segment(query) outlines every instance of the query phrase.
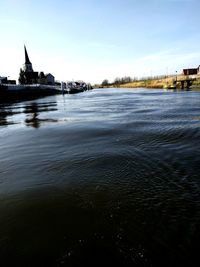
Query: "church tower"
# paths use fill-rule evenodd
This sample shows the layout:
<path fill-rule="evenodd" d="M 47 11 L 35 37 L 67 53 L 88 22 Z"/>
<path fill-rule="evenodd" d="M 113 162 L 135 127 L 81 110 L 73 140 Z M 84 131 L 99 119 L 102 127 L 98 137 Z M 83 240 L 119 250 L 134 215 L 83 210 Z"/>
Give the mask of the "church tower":
<path fill-rule="evenodd" d="M 38 72 L 34 72 L 32 67 L 32 63 L 30 62 L 26 48 L 25 44 L 24 46 L 25 58 L 25 63 L 23 65 L 23 69 L 24 70 L 20 69 L 19 79 L 19 83 L 22 84 L 37 84 L 38 82 Z"/>
<path fill-rule="evenodd" d="M 23 67 L 23 70 L 26 72 L 33 72 L 32 63 L 30 62 L 26 48 L 25 44 L 24 46 L 25 56 L 25 63 Z"/>

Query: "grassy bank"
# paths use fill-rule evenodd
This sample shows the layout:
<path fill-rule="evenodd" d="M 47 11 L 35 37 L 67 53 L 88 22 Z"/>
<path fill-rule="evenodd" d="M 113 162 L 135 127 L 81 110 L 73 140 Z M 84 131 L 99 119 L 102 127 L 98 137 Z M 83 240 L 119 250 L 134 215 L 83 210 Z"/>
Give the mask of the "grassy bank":
<path fill-rule="evenodd" d="M 174 80 L 176 80 L 176 76 L 171 76 L 160 79 L 149 79 L 140 81 L 136 81 L 129 83 L 121 85 L 120 87 L 129 88 L 145 87 L 148 88 L 162 88 L 167 85 L 172 85 Z"/>
<path fill-rule="evenodd" d="M 140 87 L 153 88 L 162 88 L 163 86 L 163 82 L 159 80 L 147 80 L 143 81 L 137 81 L 120 85 L 120 87 L 129 88 L 136 88 Z"/>
<path fill-rule="evenodd" d="M 191 87 L 194 88 L 199 89 L 200 91 L 200 77 L 195 81 L 194 81 Z"/>
<path fill-rule="evenodd" d="M 96 85 L 93 87 L 98 88 L 111 88 L 115 87 L 120 88 L 143 88 L 141 87 L 150 88 L 164 88 L 165 86 L 169 86 L 173 84 L 173 81 L 177 80 L 175 75 L 164 78 L 160 79 L 154 79 L 140 80 L 127 83 L 119 84 L 111 84 L 106 86 Z M 191 87 L 194 88 L 200 88 L 200 77 L 198 77 L 193 83 Z M 181 75 L 178 75 L 177 78 L 178 82 L 177 83 L 177 88 L 181 88 L 181 82 L 178 81 L 185 78 Z"/>

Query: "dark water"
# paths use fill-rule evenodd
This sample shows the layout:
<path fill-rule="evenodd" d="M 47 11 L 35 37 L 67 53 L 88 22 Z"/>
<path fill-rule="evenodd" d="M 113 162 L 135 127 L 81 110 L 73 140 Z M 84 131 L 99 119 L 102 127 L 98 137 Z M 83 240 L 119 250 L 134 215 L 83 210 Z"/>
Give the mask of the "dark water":
<path fill-rule="evenodd" d="M 56 96 L 14 103 L 0 103 L 0 266 L 154 266 L 200 266 L 200 163 L 200 92 L 165 92 L 161 90 L 99 89 L 75 95 Z"/>

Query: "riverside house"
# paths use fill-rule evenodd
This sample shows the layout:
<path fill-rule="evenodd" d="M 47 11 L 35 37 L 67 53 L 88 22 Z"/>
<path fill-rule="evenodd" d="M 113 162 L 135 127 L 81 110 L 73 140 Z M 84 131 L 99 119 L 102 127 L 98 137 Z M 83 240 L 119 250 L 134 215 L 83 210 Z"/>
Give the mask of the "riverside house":
<path fill-rule="evenodd" d="M 200 66 L 197 67 L 199 68 L 195 68 L 183 69 L 183 75 L 196 75 L 200 73 Z"/>

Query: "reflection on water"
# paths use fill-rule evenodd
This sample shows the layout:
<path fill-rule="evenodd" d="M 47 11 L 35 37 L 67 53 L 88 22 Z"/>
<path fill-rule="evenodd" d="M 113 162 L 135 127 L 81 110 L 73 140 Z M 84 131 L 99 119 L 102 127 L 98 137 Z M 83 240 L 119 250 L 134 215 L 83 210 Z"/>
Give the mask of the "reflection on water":
<path fill-rule="evenodd" d="M 29 115 L 29 116 L 25 121 L 25 122 L 27 126 L 31 126 L 35 128 L 39 128 L 40 124 L 38 117 L 38 107 L 37 103 L 31 103 L 30 106 L 25 106 L 25 111 L 23 111 Z"/>
<path fill-rule="evenodd" d="M 57 111 L 57 106 L 56 102 L 40 103 L 29 101 L 28 103 L 24 103 L 18 102 L 13 104 L 9 103 L 5 104 L 0 104 L 0 126 L 8 126 L 8 125 L 21 123 L 21 120 L 19 121 L 16 120 L 17 117 L 21 118 L 20 116 L 16 116 L 22 114 L 26 115 L 24 118 L 24 122 L 26 126 L 30 126 L 35 128 L 39 128 L 43 123 L 48 122 L 53 123 L 58 121 L 59 120 L 46 118 L 44 119 L 40 119 L 40 114 L 44 112 L 46 113 L 52 111 Z M 15 122 L 12 119 L 13 116 L 15 116 Z"/>
<path fill-rule="evenodd" d="M 13 266 L 17 263 L 21 266 L 161 266 L 199 266 L 200 208 L 199 152 L 200 148 L 200 92 L 165 92 L 161 90 L 99 89 L 75 95 L 54 96 L 41 99 L 0 105 L 0 248 L 0 266 Z"/>
<path fill-rule="evenodd" d="M 41 124 L 41 123 L 48 122 L 58 122 L 58 120 L 48 119 L 41 119 L 39 118 L 39 114 L 42 112 L 56 111 L 57 110 L 56 105 L 56 103 L 54 102 L 46 104 L 42 104 L 44 103 L 38 105 L 36 102 L 34 102 L 27 105 L 25 106 L 23 111 L 26 115 L 27 113 L 27 118 L 25 119 L 25 123 L 27 126 L 31 126 L 35 128 L 39 128 Z"/>
<path fill-rule="evenodd" d="M 7 118 L 9 116 L 11 116 L 17 113 L 15 112 L 17 111 L 13 112 L 11 107 L 8 105 L 6 105 L 0 104 L 0 126 L 4 126 L 15 123 L 11 120 L 8 123 Z"/>

